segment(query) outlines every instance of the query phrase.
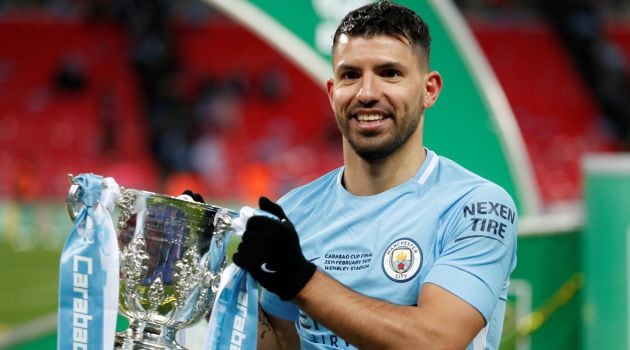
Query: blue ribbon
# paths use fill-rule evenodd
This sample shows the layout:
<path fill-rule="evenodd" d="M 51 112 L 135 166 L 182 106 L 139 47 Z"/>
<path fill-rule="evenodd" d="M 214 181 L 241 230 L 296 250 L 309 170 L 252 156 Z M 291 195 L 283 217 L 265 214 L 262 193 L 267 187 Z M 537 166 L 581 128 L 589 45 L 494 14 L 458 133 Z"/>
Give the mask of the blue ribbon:
<path fill-rule="evenodd" d="M 206 340 L 205 350 L 242 349 L 256 349 L 257 343 L 258 309 L 258 295 L 256 282 L 250 274 L 236 266 L 232 266 L 235 270 L 234 275 L 226 276 L 229 280 L 217 299 L 212 312 L 212 316 L 209 325 L 209 334 Z"/>
<path fill-rule="evenodd" d="M 74 178 L 79 188 L 80 200 L 84 205 L 76 219 L 71 232 L 67 239 L 62 252 L 60 264 L 57 345 L 59 349 L 111 349 L 113 344 L 117 307 L 112 305 L 112 293 L 118 294 L 117 240 L 111 217 L 105 208 L 97 208 L 102 191 L 103 177 L 92 174 L 82 174 Z"/>

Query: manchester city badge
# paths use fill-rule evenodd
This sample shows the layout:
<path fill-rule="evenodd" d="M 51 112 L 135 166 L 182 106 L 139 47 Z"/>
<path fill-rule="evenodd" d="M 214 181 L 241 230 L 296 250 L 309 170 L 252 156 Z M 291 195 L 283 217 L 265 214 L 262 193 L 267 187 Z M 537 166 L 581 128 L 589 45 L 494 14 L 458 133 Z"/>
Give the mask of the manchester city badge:
<path fill-rule="evenodd" d="M 382 266 L 385 273 L 391 280 L 398 282 L 404 282 L 409 280 L 417 274 L 422 264 L 422 253 L 418 245 L 411 239 L 404 238 L 397 240 L 388 246 L 383 256 Z"/>

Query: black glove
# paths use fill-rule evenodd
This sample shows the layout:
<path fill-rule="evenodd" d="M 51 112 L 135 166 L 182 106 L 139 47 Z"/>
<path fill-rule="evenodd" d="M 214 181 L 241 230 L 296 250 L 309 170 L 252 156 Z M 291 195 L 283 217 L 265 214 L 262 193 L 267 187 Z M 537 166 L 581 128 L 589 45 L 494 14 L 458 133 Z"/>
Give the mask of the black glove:
<path fill-rule="evenodd" d="M 305 259 L 301 250 L 298 237 L 293 225 L 288 219 L 280 206 L 265 197 L 259 197 L 259 208 L 275 215 L 279 220 L 264 216 L 253 216 L 248 220 L 244 234 L 236 252 L 233 257 L 234 263 L 247 271 L 266 289 L 276 294 L 284 301 L 292 300 L 311 278 L 316 270 L 316 266 Z"/>
<path fill-rule="evenodd" d="M 187 195 L 191 197 L 194 201 L 202 203 L 206 203 L 205 202 L 203 198 L 200 194 L 194 192 L 189 189 L 187 189 L 179 196 L 183 195 Z"/>

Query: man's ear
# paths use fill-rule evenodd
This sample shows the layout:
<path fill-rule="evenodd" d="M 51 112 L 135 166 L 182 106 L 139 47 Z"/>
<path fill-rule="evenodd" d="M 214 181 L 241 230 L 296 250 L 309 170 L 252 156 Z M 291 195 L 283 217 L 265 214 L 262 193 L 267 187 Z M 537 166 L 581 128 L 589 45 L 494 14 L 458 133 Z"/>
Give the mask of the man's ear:
<path fill-rule="evenodd" d="M 436 71 L 431 71 L 425 75 L 425 93 L 423 103 L 423 108 L 427 109 L 433 106 L 437 100 L 442 89 L 443 85 L 443 81 L 441 75 Z"/>
<path fill-rule="evenodd" d="M 333 100 L 332 95 L 334 86 L 334 82 L 333 78 L 329 78 L 326 83 L 328 99 L 332 109 L 334 110 Z"/>

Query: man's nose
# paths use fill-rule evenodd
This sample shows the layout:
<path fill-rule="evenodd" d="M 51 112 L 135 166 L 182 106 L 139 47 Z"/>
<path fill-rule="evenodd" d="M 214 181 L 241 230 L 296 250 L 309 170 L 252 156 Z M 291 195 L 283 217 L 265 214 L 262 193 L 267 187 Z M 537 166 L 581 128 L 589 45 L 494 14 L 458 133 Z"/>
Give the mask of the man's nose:
<path fill-rule="evenodd" d="M 369 105 L 374 103 L 380 99 L 382 95 L 382 92 L 377 78 L 373 75 L 369 74 L 365 74 L 362 78 L 361 85 L 359 90 L 357 96 L 358 101 L 364 105 Z"/>

